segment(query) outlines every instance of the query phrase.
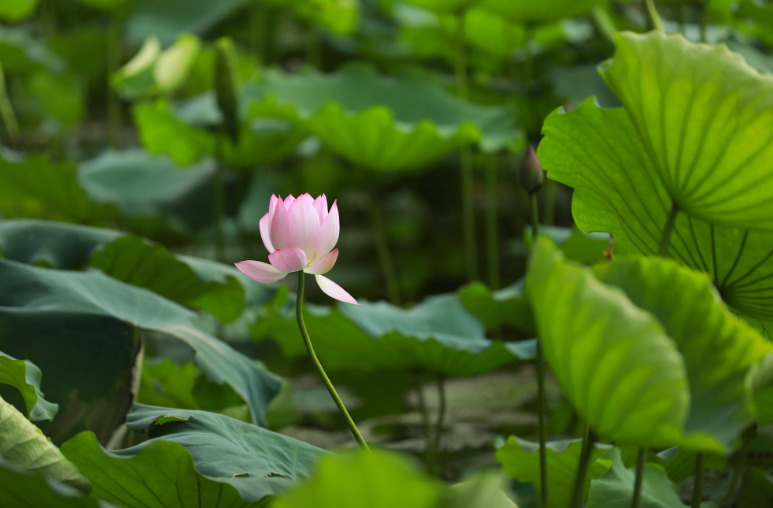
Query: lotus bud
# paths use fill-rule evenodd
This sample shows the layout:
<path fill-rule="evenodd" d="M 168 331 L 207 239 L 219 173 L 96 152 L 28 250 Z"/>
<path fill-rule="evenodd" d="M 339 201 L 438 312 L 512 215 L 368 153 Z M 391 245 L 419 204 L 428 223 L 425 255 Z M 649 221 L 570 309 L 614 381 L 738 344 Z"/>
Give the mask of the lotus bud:
<path fill-rule="evenodd" d="M 544 179 L 544 174 L 540 163 L 532 146 L 528 146 L 522 157 L 519 172 L 520 183 L 527 192 L 531 194 L 539 190 L 543 183 Z"/>
<path fill-rule="evenodd" d="M 223 119 L 223 125 L 228 136 L 235 145 L 239 141 L 238 95 L 236 88 L 235 68 L 232 41 L 224 37 L 217 40 L 216 44 L 215 79 L 215 91 L 217 104 Z"/>

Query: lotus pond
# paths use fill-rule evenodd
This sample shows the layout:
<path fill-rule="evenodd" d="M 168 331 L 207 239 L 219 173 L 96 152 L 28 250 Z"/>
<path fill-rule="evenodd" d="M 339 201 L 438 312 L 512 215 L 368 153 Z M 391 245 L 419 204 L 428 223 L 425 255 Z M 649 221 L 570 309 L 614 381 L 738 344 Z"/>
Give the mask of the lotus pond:
<path fill-rule="evenodd" d="M 749 0 L 0 0 L 0 508 L 395 508 L 764 508 L 773 500 L 773 2 Z"/>

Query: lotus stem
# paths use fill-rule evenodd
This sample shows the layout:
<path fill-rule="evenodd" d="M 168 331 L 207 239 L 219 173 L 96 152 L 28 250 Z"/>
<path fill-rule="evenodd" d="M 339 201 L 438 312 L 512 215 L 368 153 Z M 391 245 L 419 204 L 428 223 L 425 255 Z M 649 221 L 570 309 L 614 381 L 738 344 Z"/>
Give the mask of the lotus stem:
<path fill-rule="evenodd" d="M 696 454 L 696 462 L 694 474 L 694 486 L 692 502 L 692 508 L 700 508 L 703 495 L 702 495 L 704 479 L 704 455 L 701 451 Z"/>
<path fill-rule="evenodd" d="M 732 505 L 732 502 L 736 492 L 740 484 L 746 461 L 748 454 L 750 442 L 756 432 L 756 426 L 752 426 L 743 433 L 741 449 L 739 453 L 738 461 L 735 466 L 732 478 L 726 495 L 724 499 L 724 504 L 729 507 Z"/>
<path fill-rule="evenodd" d="M 434 436 L 434 441 L 432 446 L 433 452 L 433 456 L 436 458 L 441 449 L 443 432 L 447 405 L 446 397 L 445 380 L 444 376 L 439 375 L 437 379 L 437 388 L 439 400 L 438 411 Z"/>
<path fill-rule="evenodd" d="M 645 470 L 648 451 L 647 447 L 640 447 L 638 451 L 635 478 L 631 507 L 634 508 L 640 508 L 641 492 Z"/>
<path fill-rule="evenodd" d="M 497 208 L 497 174 L 496 159 L 493 160 L 486 169 L 485 190 L 486 188 L 486 232 L 488 256 L 489 282 L 490 289 L 498 289 L 500 284 L 499 249 L 498 221 Z"/>
<path fill-rule="evenodd" d="M 387 233 L 381 213 L 374 199 L 370 203 L 369 207 L 371 226 L 375 239 L 375 243 L 378 259 L 385 285 L 388 299 L 394 305 L 401 305 L 401 300 L 399 286 L 395 269 L 388 243 Z"/>
<path fill-rule="evenodd" d="M 668 257 L 668 251 L 670 243 L 670 239 L 679 210 L 674 202 L 670 211 L 663 229 L 659 245 L 658 254 L 662 257 Z"/>
<path fill-rule="evenodd" d="M 220 262 L 225 262 L 225 241 L 223 227 L 224 217 L 225 199 L 223 157 L 223 135 L 219 132 L 215 134 L 215 163 L 216 165 L 214 179 L 214 216 L 216 239 L 216 260 Z"/>
<path fill-rule="evenodd" d="M 120 148 L 122 144 L 121 138 L 122 118 L 121 103 L 117 93 L 112 89 L 111 82 L 112 73 L 119 69 L 121 65 L 122 55 L 123 23 L 123 9 L 119 9 L 112 13 L 110 17 L 107 38 L 107 56 L 108 60 L 106 80 L 106 85 L 108 132 L 109 141 L 112 148 Z"/>
<path fill-rule="evenodd" d="M 15 141 L 19 134 L 19 125 L 14 112 L 7 90 L 5 77 L 2 66 L 0 64 L 0 116 L 5 126 L 8 137 L 11 142 Z"/>
<path fill-rule="evenodd" d="M 646 7 L 650 18 L 656 30 L 664 31 L 661 19 L 657 11 L 653 0 L 645 0 Z"/>
<path fill-rule="evenodd" d="M 305 288 L 305 272 L 299 271 L 296 307 L 296 316 L 300 332 L 306 348 L 313 363 L 334 402 L 345 419 L 350 430 L 353 436 L 362 448 L 369 451 L 369 447 L 362 436 L 326 373 L 313 348 L 311 340 L 307 330 L 303 316 L 303 304 Z"/>
<path fill-rule="evenodd" d="M 434 450 L 432 449 L 433 439 L 433 431 L 427 406 L 420 375 L 417 374 L 415 378 L 415 384 L 414 388 L 416 392 L 418 403 L 418 407 L 421 417 L 425 438 L 425 463 L 427 470 L 431 472 L 435 467 L 435 461 Z"/>
<path fill-rule="evenodd" d="M 590 427 L 586 422 L 583 439 L 581 453 L 573 487 L 572 500 L 570 504 L 570 508 L 581 508 L 583 503 L 583 498 L 588 467 L 593 448 L 596 440 L 595 434 L 591 431 Z"/>

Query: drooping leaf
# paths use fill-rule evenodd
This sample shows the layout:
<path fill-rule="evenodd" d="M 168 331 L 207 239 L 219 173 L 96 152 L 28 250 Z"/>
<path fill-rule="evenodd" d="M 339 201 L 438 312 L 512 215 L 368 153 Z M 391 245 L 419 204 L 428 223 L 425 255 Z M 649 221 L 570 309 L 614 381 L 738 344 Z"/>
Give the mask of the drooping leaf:
<path fill-rule="evenodd" d="M 255 114 L 290 119 L 298 122 L 317 136 L 331 149 L 363 168 L 384 171 L 421 168 L 457 147 L 472 143 L 478 144 L 484 151 L 493 151 L 518 144 L 521 138 L 508 113 L 501 108 L 481 106 L 461 101 L 431 81 L 426 75 L 405 74 L 393 79 L 379 76 L 371 67 L 351 64 L 334 74 L 325 75 L 308 68 L 302 73 L 288 74 L 273 70 L 267 71 L 255 94 L 260 98 L 250 109 Z"/>
<path fill-rule="evenodd" d="M 540 237 L 535 247 L 527 276 L 527 286 L 534 310 L 539 336 L 547 362 L 566 395 L 595 432 L 602 438 L 624 443 L 648 446 L 669 446 L 679 441 L 687 417 L 689 394 L 686 369 L 676 346 L 653 315 L 635 306 L 621 290 L 607 286 L 596 279 L 590 269 L 566 262 L 547 238 Z"/>
<path fill-rule="evenodd" d="M 88 488 L 88 482 L 78 471 L 43 434 L 36 426 L 29 421 L 15 408 L 0 397 L 0 458 L 27 470 L 41 474 L 54 480 L 59 481 L 81 488 Z"/>
<path fill-rule="evenodd" d="M 280 387 L 279 379 L 224 343 L 197 329 L 190 323 L 194 313 L 149 291 L 122 283 L 98 272 L 82 273 L 42 269 L 0 259 L 0 309 L 9 319 L 24 320 L 19 325 L 23 330 L 34 323 L 44 327 L 46 319 L 67 318 L 76 323 L 84 316 L 99 318 L 104 322 L 127 323 L 132 326 L 154 331 L 175 337 L 194 349 L 196 363 L 213 383 L 228 383 L 249 405 L 254 421 L 265 425 L 264 413 L 267 406 Z M 0 349 L 14 355 L 29 358 L 48 370 L 33 354 L 20 355 L 7 345 L 14 339 L 11 329 L 0 328 L 8 337 L 0 337 Z M 101 344 L 110 337 L 92 332 L 82 338 Z M 43 345 L 54 336 L 60 338 L 61 334 L 38 337 L 35 343 Z M 67 396 L 62 400 L 51 396 L 59 404 L 67 402 Z M 30 336 L 25 347 L 33 345 Z M 24 344 L 9 344 L 17 349 Z M 126 344 L 125 337 L 117 343 Z M 45 350 L 36 354 L 45 354 Z"/>
<path fill-rule="evenodd" d="M 622 461 L 619 449 L 613 449 L 609 453 L 612 463 L 611 469 L 602 477 L 591 481 L 587 504 L 587 508 L 621 508 L 630 507 L 635 478 L 635 471 L 626 468 Z M 678 495 L 676 485 L 670 481 L 662 468 L 654 464 L 646 463 L 640 495 L 640 507 L 645 508 L 685 508 Z"/>
<path fill-rule="evenodd" d="M 547 443 L 548 508 L 562 508 L 569 505 L 583 442 L 576 440 L 574 441 L 556 441 Z M 521 482 L 532 484 L 539 493 L 540 486 L 539 444 L 530 442 L 511 435 L 505 445 L 496 450 L 496 457 L 506 475 Z M 608 451 L 607 447 L 595 445 L 588 464 L 588 474 L 586 480 L 586 493 L 591 480 L 600 477 L 609 470 L 610 462 L 606 460 L 598 460 Z"/>
<path fill-rule="evenodd" d="M 680 35 L 667 35 L 660 30 L 644 35 L 622 33 L 615 36 L 615 57 L 603 67 L 602 74 L 628 114 L 644 147 L 649 164 L 645 168 L 662 183 L 670 201 L 689 216 L 732 227 L 773 231 L 773 187 L 764 184 L 773 178 L 773 170 L 767 162 L 773 154 L 773 146 L 766 134 L 773 124 L 773 76 L 760 73 L 748 65 L 743 58 L 724 47 L 689 42 Z"/>
<path fill-rule="evenodd" d="M 62 451 L 91 482 L 93 495 L 126 508 L 187 508 L 210 507 L 215 508 L 236 507 L 265 508 L 269 502 L 244 500 L 232 485 L 208 478 L 197 470 L 189 453 L 179 444 L 163 440 L 153 440 L 125 450 L 111 451 L 102 448 L 93 433 L 83 432 L 62 445 Z"/>
<path fill-rule="evenodd" d="M 45 399 L 40 388 L 42 374 L 39 368 L 28 360 L 19 360 L 0 351 L 0 383 L 10 385 L 19 390 L 24 400 L 30 420 L 51 420 L 57 412 L 58 405 Z"/>
<path fill-rule="evenodd" d="M 686 269 L 673 262 L 659 258 L 642 258 L 634 260 L 615 262 L 597 267 L 596 274 L 602 282 L 621 288 L 633 303 L 656 317 L 679 350 L 684 361 L 690 389 L 690 408 L 684 429 L 686 440 L 699 448 L 714 447 L 710 444 L 698 444 L 698 439 L 710 438 L 719 442 L 726 449 L 732 449 L 735 439 L 753 421 L 752 394 L 747 383 L 750 370 L 756 366 L 773 377 L 773 362 L 759 363 L 773 352 L 773 345 L 732 314 L 722 303 L 707 277 L 703 274 Z"/>
<path fill-rule="evenodd" d="M 321 449 L 289 437 L 219 414 L 202 411 L 164 408 L 137 404 L 128 419 L 128 427 L 137 432 L 148 431 L 153 441 L 172 441 L 181 445 L 190 451 L 197 469 L 207 478 L 231 484 L 239 491 L 244 499 L 257 500 L 284 490 L 294 482 L 302 480 L 309 476 L 317 459 L 324 453 Z M 131 450 L 135 455 L 141 446 Z"/>
<path fill-rule="evenodd" d="M 286 494 L 277 501 L 275 508 L 360 508 L 367 505 L 371 508 L 392 508 L 397 505 L 406 508 L 434 508 L 440 496 L 440 489 L 438 484 L 421 474 L 414 465 L 399 456 L 378 450 L 372 452 L 358 451 L 325 456 L 321 458 L 313 477 Z"/>
<path fill-rule="evenodd" d="M 3 487 L 0 491 L 0 505 L 8 507 L 31 508 L 45 507 L 70 508 L 107 508 L 92 497 L 86 496 L 80 491 L 68 485 L 57 482 L 40 474 L 31 473 L 12 463 L 0 458 L 0 483 Z"/>
<path fill-rule="evenodd" d="M 623 108 L 611 109 L 597 108 L 590 99 L 571 112 L 553 112 L 544 124 L 545 137 L 539 148 L 538 155 L 549 177 L 575 189 L 572 205 L 573 216 L 578 226 L 585 232 L 610 232 L 614 238 L 614 254 L 620 256 L 657 254 L 661 235 L 670 207 L 667 191 L 656 176 L 656 171 L 636 128 Z M 728 306 L 764 330 L 773 316 L 773 234 L 711 224 L 679 213 L 670 240 L 669 255 L 690 268 L 708 273 Z"/>
<path fill-rule="evenodd" d="M 383 302 L 375 303 L 361 301 L 359 306 L 324 307 L 305 305 L 305 320 L 316 350 L 329 371 L 355 369 L 361 371 L 425 369 L 435 373 L 453 376 L 469 375 L 487 371 L 533 354 L 533 344 L 527 342 L 509 343 L 495 342 L 486 338 L 482 324 L 466 311 L 455 295 L 444 295 L 431 298 L 409 310 L 405 310 Z M 251 334 L 257 339 L 271 337 L 278 341 L 286 356 L 295 357 L 306 354 L 296 324 L 294 314 L 295 300 L 282 291 L 272 304 L 264 309 L 266 315 L 259 315 Z"/>

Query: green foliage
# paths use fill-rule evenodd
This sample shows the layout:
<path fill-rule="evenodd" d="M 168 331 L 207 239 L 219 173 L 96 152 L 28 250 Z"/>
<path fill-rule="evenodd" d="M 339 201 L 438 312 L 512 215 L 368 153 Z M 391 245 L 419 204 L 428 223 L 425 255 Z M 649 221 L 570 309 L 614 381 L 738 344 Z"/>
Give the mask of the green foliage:
<path fill-rule="evenodd" d="M 0 492 L 0 505 L 5 506 L 16 506 L 33 508 L 47 506 L 54 506 L 64 508 L 100 508 L 105 506 L 92 497 L 87 496 L 77 489 L 45 477 L 39 474 L 28 472 L 23 468 L 0 458 L 0 484 L 4 485 Z"/>
<path fill-rule="evenodd" d="M 582 441 L 555 441 L 547 443 L 547 463 L 548 491 L 550 495 L 548 499 L 548 507 L 566 507 L 570 501 L 575 478 L 580 458 Z M 497 450 L 496 457 L 502 466 L 504 474 L 521 482 L 532 484 L 539 493 L 540 487 L 539 444 L 530 442 L 511 435 L 504 445 Z M 591 453 L 588 476 L 586 480 L 585 493 L 592 479 L 600 477 L 610 469 L 610 461 L 601 458 L 607 453 L 608 448 L 596 445 Z"/>
<path fill-rule="evenodd" d="M 91 482 L 93 495 L 126 508 L 192 508 L 204 506 L 215 508 L 226 507 L 265 507 L 268 503 L 244 500 L 233 486 L 208 478 L 197 471 L 189 453 L 179 444 L 161 440 L 151 441 L 137 447 L 119 451 L 109 451 L 102 448 L 93 434 L 85 432 L 78 435 L 63 445 L 63 452 Z"/>
<path fill-rule="evenodd" d="M 19 390 L 24 400 L 30 420 L 51 420 L 57 412 L 58 405 L 45 399 L 40 389 L 42 375 L 40 369 L 28 360 L 19 360 L 0 351 L 0 383 L 9 385 Z"/>
<path fill-rule="evenodd" d="M 88 488 L 88 482 L 46 437 L 42 432 L 9 403 L 0 397 L 0 458 L 25 469 L 80 488 Z"/>
<path fill-rule="evenodd" d="M 610 0 L 543 0 L 539 2 L 533 2 L 518 0 L 482 0 L 482 5 L 514 21 L 522 23 L 543 23 L 576 16 L 587 13 L 595 7 L 605 5 Z"/>
<path fill-rule="evenodd" d="M 469 375 L 488 371 L 522 358 L 534 357 L 533 343 L 522 342 L 505 344 L 486 339 L 482 324 L 466 311 L 455 295 L 444 295 L 431 298 L 407 311 L 383 302 L 373 303 L 361 301 L 359 306 L 322 307 L 306 305 L 305 320 L 315 346 L 327 369 L 364 371 L 421 369 L 438 374 L 453 376 Z M 258 339 L 270 337 L 279 342 L 286 356 L 297 357 L 306 353 L 294 319 L 294 299 L 281 291 L 252 327 L 252 335 Z"/>
<path fill-rule="evenodd" d="M 9 22 L 18 22 L 31 15 L 37 7 L 39 0 L 15 0 L 13 1 L 4 1 L 0 3 L 0 19 Z"/>

